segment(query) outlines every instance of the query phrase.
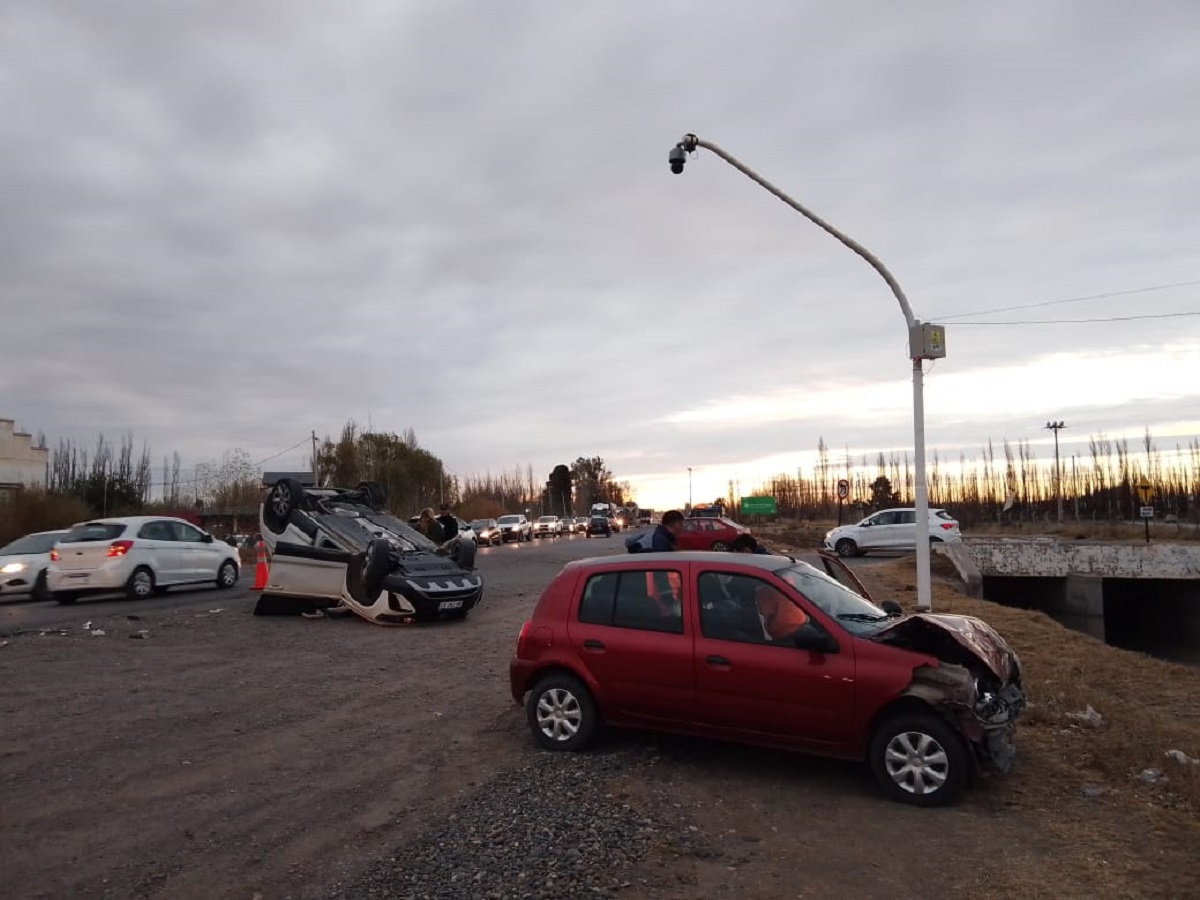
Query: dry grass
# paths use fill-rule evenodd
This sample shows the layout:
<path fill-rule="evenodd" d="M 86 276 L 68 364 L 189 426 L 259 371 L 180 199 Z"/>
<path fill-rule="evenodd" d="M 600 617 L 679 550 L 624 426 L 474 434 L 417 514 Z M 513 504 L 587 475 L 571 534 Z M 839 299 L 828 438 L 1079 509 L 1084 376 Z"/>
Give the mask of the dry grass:
<path fill-rule="evenodd" d="M 1004 885 L 971 885 L 976 896 L 1084 896 L 1086 884 L 1100 891 L 1092 896 L 1200 896 L 1200 765 L 1182 765 L 1166 757 L 1167 750 L 1180 750 L 1194 758 L 1200 757 L 1200 670 L 1112 647 L 1062 626 L 1042 613 L 1011 608 L 964 596 L 950 562 L 935 556 L 933 611 L 977 616 L 995 627 L 1022 657 L 1029 707 L 1021 721 L 1019 740 L 1020 760 L 1012 781 L 1024 814 L 1031 814 L 1031 826 L 1044 828 L 1068 849 L 1060 852 L 1052 869 L 1036 859 L 1014 867 Z M 914 559 L 909 557 L 858 568 L 857 573 L 877 599 L 894 598 L 908 609 L 915 605 Z M 1102 726 L 1089 729 L 1068 716 L 1090 705 L 1104 717 Z M 1167 781 L 1151 785 L 1135 777 L 1149 768 L 1164 773 Z M 1085 788 L 1102 790 L 1102 795 L 1081 801 Z"/>
<path fill-rule="evenodd" d="M 983 524 L 963 530 L 968 538 L 991 536 L 1016 537 L 1052 536 L 1066 540 L 1099 540 L 1126 543 L 1139 543 L 1145 540 L 1145 524 L 1082 521 L 1078 522 L 1067 521 L 1061 526 L 1044 522 L 1029 522 L 1004 525 L 995 523 Z M 1194 542 L 1200 540 L 1200 529 L 1192 522 L 1179 522 L 1169 523 L 1153 519 L 1150 529 L 1151 540 L 1165 542 Z"/>

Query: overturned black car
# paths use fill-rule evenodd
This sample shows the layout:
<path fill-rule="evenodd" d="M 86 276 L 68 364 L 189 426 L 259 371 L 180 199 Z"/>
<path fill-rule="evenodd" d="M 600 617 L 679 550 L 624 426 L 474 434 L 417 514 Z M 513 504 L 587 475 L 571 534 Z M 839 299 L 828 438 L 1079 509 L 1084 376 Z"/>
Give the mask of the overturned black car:
<path fill-rule="evenodd" d="M 474 568 L 475 542 L 455 537 L 439 546 L 383 509 L 386 499 L 378 485 L 366 481 L 356 489 L 308 488 L 289 478 L 275 482 L 265 497 L 260 514 L 262 535 L 270 555 L 267 581 L 255 611 L 259 614 L 278 614 L 339 605 L 376 624 L 398 625 L 443 618 L 465 618 L 482 599 L 483 581 Z"/>

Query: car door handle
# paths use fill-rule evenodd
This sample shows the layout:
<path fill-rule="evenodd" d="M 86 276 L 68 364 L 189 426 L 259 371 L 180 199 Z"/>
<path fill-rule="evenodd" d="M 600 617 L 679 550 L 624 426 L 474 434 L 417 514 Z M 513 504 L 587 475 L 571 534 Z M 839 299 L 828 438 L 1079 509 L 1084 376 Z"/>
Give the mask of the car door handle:
<path fill-rule="evenodd" d="M 705 661 L 708 665 L 713 666 L 730 667 L 730 663 L 728 659 L 722 656 L 716 655 L 711 655 L 706 657 Z"/>
<path fill-rule="evenodd" d="M 605 650 L 605 644 L 601 641 L 593 639 L 588 639 L 583 642 L 584 649 L 591 650 Z"/>

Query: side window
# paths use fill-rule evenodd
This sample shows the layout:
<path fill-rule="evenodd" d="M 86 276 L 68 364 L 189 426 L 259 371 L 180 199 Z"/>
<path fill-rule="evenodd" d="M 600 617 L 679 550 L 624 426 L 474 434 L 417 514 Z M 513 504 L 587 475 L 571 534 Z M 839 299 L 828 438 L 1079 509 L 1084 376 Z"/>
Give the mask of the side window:
<path fill-rule="evenodd" d="M 809 620 L 807 615 L 778 588 L 761 579 L 746 575 L 705 572 L 698 578 L 698 593 L 702 634 L 707 638 L 759 644 L 774 644 L 791 647 L 794 633 Z"/>
<path fill-rule="evenodd" d="M 684 530 L 691 532 L 695 532 L 700 528 L 699 524 L 700 520 L 696 519 L 689 519 L 684 521 Z"/>
<path fill-rule="evenodd" d="M 578 616 L 580 621 L 591 624 L 683 634 L 682 610 L 679 598 L 680 574 L 672 571 L 632 570 L 595 575 L 588 579 L 580 603 Z"/>
<path fill-rule="evenodd" d="M 174 532 L 174 539 L 183 542 L 199 542 L 203 540 L 203 533 L 189 524 L 180 522 L 168 523 Z"/>
<path fill-rule="evenodd" d="M 876 515 L 872 521 L 874 525 L 891 525 L 897 523 L 897 513 L 893 512 L 884 512 Z"/>
<path fill-rule="evenodd" d="M 173 536 L 167 526 L 167 523 L 156 521 L 144 524 L 138 533 L 138 537 L 149 540 L 173 540 Z"/>
<path fill-rule="evenodd" d="M 915 524 L 916 520 L 915 511 L 903 511 L 897 514 L 898 520 L 897 524 Z"/>

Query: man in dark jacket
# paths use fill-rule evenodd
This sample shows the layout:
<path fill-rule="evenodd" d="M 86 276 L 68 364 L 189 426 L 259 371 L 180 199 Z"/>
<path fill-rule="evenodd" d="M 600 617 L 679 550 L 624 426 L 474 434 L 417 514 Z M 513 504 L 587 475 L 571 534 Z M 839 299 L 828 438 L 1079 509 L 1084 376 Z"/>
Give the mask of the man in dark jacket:
<path fill-rule="evenodd" d="M 457 518 L 451 512 L 449 504 L 441 503 L 439 514 L 436 520 L 441 527 L 443 541 L 448 541 L 459 535 L 459 526 Z"/>
<path fill-rule="evenodd" d="M 650 543 L 650 552 L 661 552 L 674 551 L 677 540 L 683 529 L 684 519 L 682 513 L 677 510 L 670 510 L 663 514 L 661 521 L 654 531 Z"/>

